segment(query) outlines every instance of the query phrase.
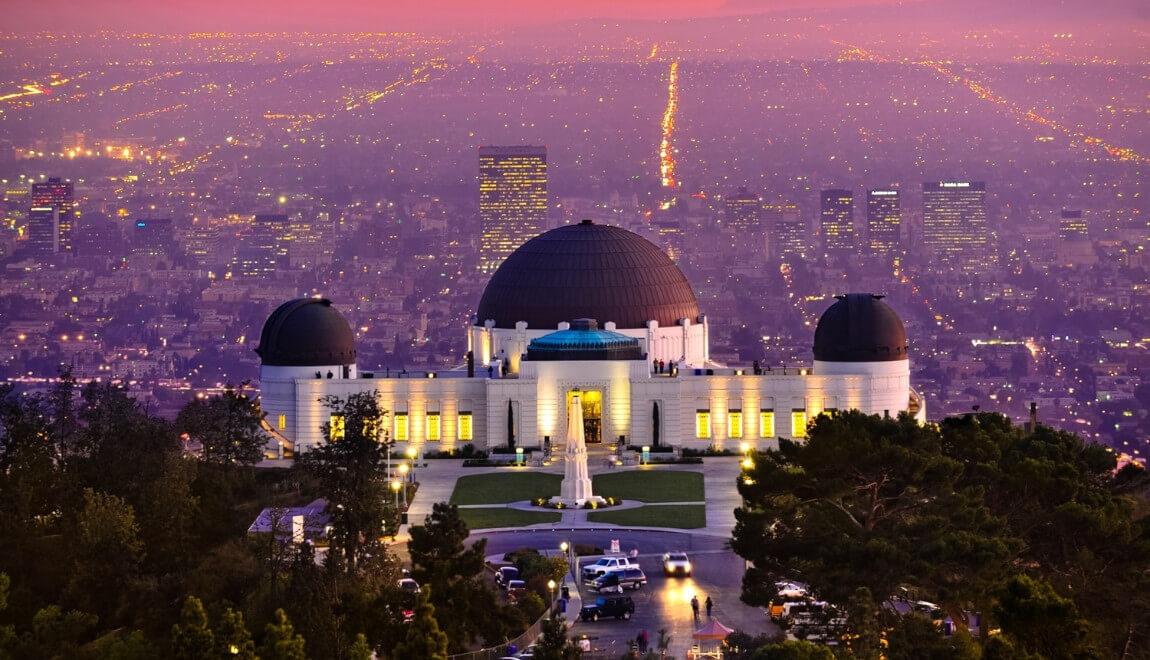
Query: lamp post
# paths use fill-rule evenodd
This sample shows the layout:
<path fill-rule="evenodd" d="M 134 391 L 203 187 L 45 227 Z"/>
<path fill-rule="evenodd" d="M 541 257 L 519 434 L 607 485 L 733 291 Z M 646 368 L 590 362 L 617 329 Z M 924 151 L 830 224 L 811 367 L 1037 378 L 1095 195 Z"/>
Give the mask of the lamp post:
<path fill-rule="evenodd" d="M 401 463 L 398 468 L 399 473 L 401 477 L 402 482 L 405 486 L 408 480 L 408 474 L 410 470 L 410 466 L 406 463 Z M 402 496 L 403 506 L 407 505 L 406 487 L 403 487 L 402 492 Z"/>
<path fill-rule="evenodd" d="M 399 480 L 393 479 L 390 483 L 391 488 L 395 495 L 395 505 L 398 509 L 399 505 L 399 492 L 401 488 L 401 484 Z"/>
<path fill-rule="evenodd" d="M 551 617 L 554 618 L 554 598 L 555 590 L 557 586 L 556 581 L 552 579 L 547 582 L 547 586 L 549 591 L 550 596 L 549 609 L 551 613 Z"/>

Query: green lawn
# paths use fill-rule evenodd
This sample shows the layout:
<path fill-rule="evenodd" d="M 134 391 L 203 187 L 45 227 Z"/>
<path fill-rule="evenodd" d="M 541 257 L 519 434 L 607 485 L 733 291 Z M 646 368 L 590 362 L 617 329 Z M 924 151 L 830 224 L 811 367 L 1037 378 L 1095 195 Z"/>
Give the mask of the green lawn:
<path fill-rule="evenodd" d="M 500 507 L 484 507 L 482 508 L 465 508 L 459 509 L 460 516 L 471 530 L 504 527 L 518 527 L 541 523 L 558 523 L 562 514 L 557 512 L 543 511 L 524 511 Z"/>
<path fill-rule="evenodd" d="M 600 474 L 593 477 L 593 492 L 597 495 L 647 502 L 704 502 L 704 479 L 702 473 L 689 471 L 655 470 L 639 469 Z"/>
<path fill-rule="evenodd" d="M 561 475 L 532 472 L 516 472 L 512 473 L 490 473 L 463 476 L 458 479 L 451 497 L 451 503 L 461 505 L 502 504 L 558 495 L 560 491 Z"/>
<path fill-rule="evenodd" d="M 661 527 L 690 529 L 706 527 L 705 505 L 667 505 L 665 506 L 646 506 L 638 508 L 615 511 L 607 510 L 589 512 L 588 522 L 606 523 L 627 526 Z"/>

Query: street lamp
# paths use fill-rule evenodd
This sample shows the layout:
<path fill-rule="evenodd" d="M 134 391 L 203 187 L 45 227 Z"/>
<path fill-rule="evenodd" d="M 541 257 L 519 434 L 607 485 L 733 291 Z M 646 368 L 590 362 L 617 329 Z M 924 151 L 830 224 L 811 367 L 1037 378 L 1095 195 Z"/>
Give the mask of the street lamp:
<path fill-rule="evenodd" d="M 567 541 L 563 541 L 560 545 L 560 550 L 565 554 L 566 554 L 569 548 L 569 544 Z"/>
<path fill-rule="evenodd" d="M 551 612 L 551 616 L 554 617 L 554 596 L 555 590 L 557 586 L 555 580 L 551 579 L 547 583 L 548 588 L 550 596 L 549 608 Z"/>
<path fill-rule="evenodd" d="M 402 486 L 399 480 L 393 479 L 390 483 L 391 488 L 395 495 L 395 505 L 398 509 L 399 505 L 399 492 Z"/>
<path fill-rule="evenodd" d="M 418 450 L 414 445 L 409 445 L 406 449 L 405 453 L 408 459 L 414 461 L 417 456 Z"/>
<path fill-rule="evenodd" d="M 406 463 L 400 464 L 398 469 L 399 473 L 402 478 L 401 480 L 404 485 L 408 482 L 408 474 L 410 470 L 410 466 Z M 403 493 L 402 497 L 404 506 L 408 505 L 407 504 L 406 488 L 403 488 Z"/>

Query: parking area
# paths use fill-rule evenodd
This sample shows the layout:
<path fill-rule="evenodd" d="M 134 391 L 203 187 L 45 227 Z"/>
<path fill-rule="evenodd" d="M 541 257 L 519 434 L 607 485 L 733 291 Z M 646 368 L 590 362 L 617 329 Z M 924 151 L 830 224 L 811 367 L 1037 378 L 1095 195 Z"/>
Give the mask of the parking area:
<path fill-rule="evenodd" d="M 661 554 L 640 555 L 639 562 L 649 581 L 643 589 L 624 593 L 633 599 L 635 608 L 633 617 L 628 621 L 606 619 L 595 622 L 579 622 L 572 627 L 574 636 L 586 635 L 597 655 L 616 658 L 621 656 L 640 632 L 645 630 L 653 648 L 657 640 L 659 628 L 667 628 L 672 638 L 670 649 L 675 657 L 683 657 L 692 644 L 694 630 L 708 622 L 704 604 L 708 595 L 714 603 L 712 616 L 728 627 L 758 633 L 778 630 L 761 609 L 747 606 L 739 600 L 744 562 L 730 550 L 710 549 L 689 553 L 694 572 L 691 577 L 664 577 Z M 696 620 L 693 616 L 690 601 L 693 596 L 699 599 L 701 616 Z M 580 590 L 585 604 L 593 602 L 597 594 L 585 587 Z"/>

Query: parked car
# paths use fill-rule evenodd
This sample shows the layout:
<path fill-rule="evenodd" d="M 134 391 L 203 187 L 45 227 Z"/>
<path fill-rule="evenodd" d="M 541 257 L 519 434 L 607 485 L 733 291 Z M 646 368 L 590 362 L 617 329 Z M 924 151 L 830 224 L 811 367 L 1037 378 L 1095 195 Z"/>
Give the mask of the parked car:
<path fill-rule="evenodd" d="M 509 580 L 506 586 L 507 597 L 510 602 L 513 603 L 517 602 L 519 598 L 523 597 L 528 591 L 525 580 Z"/>
<path fill-rule="evenodd" d="M 809 587 L 802 583 L 787 581 L 781 581 L 775 583 L 778 598 L 785 600 L 805 598 L 809 595 Z"/>
<path fill-rule="evenodd" d="M 506 589 L 508 581 L 519 579 L 519 572 L 517 567 L 511 566 L 501 566 L 496 572 L 495 578 L 498 585 Z"/>
<path fill-rule="evenodd" d="M 411 594 L 417 594 L 421 593 L 421 587 L 418 582 L 410 578 L 403 578 L 398 581 L 398 587 L 404 592 Z"/>
<path fill-rule="evenodd" d="M 601 576 L 594 581 L 592 586 L 597 592 L 613 591 L 621 594 L 625 589 L 637 590 L 642 588 L 647 582 L 646 574 L 641 569 L 635 566 L 609 572 Z"/>
<path fill-rule="evenodd" d="M 670 552 L 663 555 L 663 565 L 665 575 L 672 576 L 691 576 L 692 572 L 692 565 L 686 554 L 682 552 Z"/>
<path fill-rule="evenodd" d="M 594 602 L 583 606 L 580 612 L 580 618 L 584 621 L 597 621 L 601 618 L 611 617 L 624 620 L 629 620 L 634 612 L 634 603 L 630 596 L 599 596 Z"/>
<path fill-rule="evenodd" d="M 602 557 L 593 563 L 583 567 L 582 572 L 582 577 L 585 582 L 589 582 L 606 573 L 628 567 L 637 567 L 637 563 L 633 562 L 628 557 L 614 556 L 609 557 Z"/>

